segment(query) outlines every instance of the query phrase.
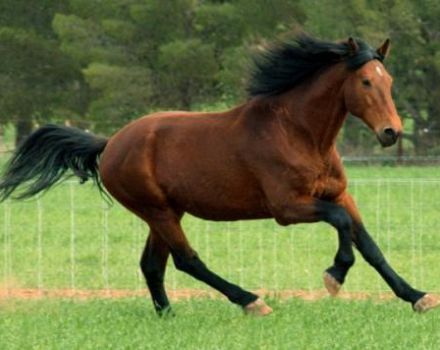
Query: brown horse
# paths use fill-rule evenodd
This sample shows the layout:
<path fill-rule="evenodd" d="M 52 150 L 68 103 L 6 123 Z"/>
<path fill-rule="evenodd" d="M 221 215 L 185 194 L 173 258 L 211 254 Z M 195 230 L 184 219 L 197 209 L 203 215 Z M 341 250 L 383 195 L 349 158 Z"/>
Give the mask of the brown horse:
<path fill-rule="evenodd" d="M 7 198 L 20 184 L 25 186 L 18 198 L 29 197 L 55 184 L 69 168 L 84 181 L 91 177 L 102 191 L 101 182 L 112 196 L 147 223 L 151 230 L 141 259 L 141 266 L 156 310 L 160 314 L 171 310 L 164 286 L 164 276 L 167 260 L 171 253 L 176 267 L 216 289 L 247 312 L 262 315 L 270 313 L 271 309 L 258 296 L 227 281 L 210 271 L 191 247 L 181 227 L 181 217 L 187 212 L 201 218 L 212 220 L 231 220 L 273 218 L 281 225 L 325 221 L 337 229 L 340 244 L 333 265 L 324 272 L 324 282 L 330 294 L 335 295 L 339 290 L 354 259 L 352 243 L 385 280 L 398 297 L 410 303 L 416 311 L 425 311 L 437 305 L 437 299 L 413 288 L 392 269 L 364 227 L 359 213 L 352 198 L 347 191 L 347 180 L 334 142 L 348 114 L 352 113 L 367 124 L 383 146 L 392 146 L 401 134 L 402 126 L 391 96 L 392 79 L 382 63 L 388 51 L 389 39 L 376 51 L 358 39 L 340 43 L 323 42 L 306 36 L 299 36 L 294 40 L 284 41 L 266 50 L 256 60 L 249 87 L 249 98 L 247 102 L 229 111 L 222 113 L 164 112 L 147 116 L 132 122 L 107 140 L 73 128 L 48 125 L 37 130 L 16 150 L 0 183 L 1 200 Z"/>

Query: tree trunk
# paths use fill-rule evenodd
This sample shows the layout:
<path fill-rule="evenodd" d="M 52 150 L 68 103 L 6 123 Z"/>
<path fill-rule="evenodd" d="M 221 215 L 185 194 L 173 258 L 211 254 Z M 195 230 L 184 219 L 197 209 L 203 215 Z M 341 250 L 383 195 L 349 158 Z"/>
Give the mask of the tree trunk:
<path fill-rule="evenodd" d="M 1 125 L 0 128 L 0 154 L 2 154 L 6 151 L 6 147 L 4 137 L 4 125 Z"/>
<path fill-rule="evenodd" d="M 16 137 L 15 142 L 16 146 L 19 146 L 24 140 L 32 131 L 33 127 L 33 124 L 31 120 L 27 119 L 19 119 L 16 123 Z"/>
<path fill-rule="evenodd" d="M 187 82 L 183 85 L 185 85 L 181 90 L 181 105 L 183 109 L 184 110 L 188 111 L 191 109 L 192 101 L 191 91 L 192 93 L 191 83 L 189 82 Z"/>

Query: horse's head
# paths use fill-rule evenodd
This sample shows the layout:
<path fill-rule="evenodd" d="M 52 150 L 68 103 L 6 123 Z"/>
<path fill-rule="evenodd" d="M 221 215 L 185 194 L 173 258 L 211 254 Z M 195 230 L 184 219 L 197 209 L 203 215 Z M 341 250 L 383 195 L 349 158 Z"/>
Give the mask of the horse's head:
<path fill-rule="evenodd" d="M 375 132 L 382 146 L 387 147 L 395 144 L 402 131 L 402 125 L 401 120 L 396 110 L 391 93 L 392 79 L 382 63 L 377 58 L 369 61 L 357 69 L 352 71 L 346 81 L 344 87 L 344 91 L 345 103 L 348 111 L 362 120 Z M 378 56 L 384 58 L 387 54 L 389 50 L 389 40 L 387 39 L 377 51 Z M 353 51 L 358 50 L 357 44 L 353 39 L 349 39 L 348 43 Z"/>

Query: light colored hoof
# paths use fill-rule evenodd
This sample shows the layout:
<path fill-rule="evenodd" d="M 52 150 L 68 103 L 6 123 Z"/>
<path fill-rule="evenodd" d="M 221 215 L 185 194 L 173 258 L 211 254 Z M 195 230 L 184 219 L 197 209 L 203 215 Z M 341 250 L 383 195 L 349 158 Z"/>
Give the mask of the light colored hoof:
<path fill-rule="evenodd" d="M 334 297 L 335 296 L 338 294 L 341 288 L 341 284 L 330 274 L 328 272 L 324 272 L 323 278 L 324 284 L 329 294 Z"/>
<path fill-rule="evenodd" d="M 428 294 L 426 294 L 416 302 L 413 306 L 414 311 L 421 313 L 423 313 L 428 311 L 439 306 L 440 304 L 440 303 L 439 299 L 435 296 Z"/>
<path fill-rule="evenodd" d="M 251 303 L 245 306 L 243 309 L 246 315 L 260 316 L 264 316 L 268 315 L 273 312 L 272 308 L 267 305 L 261 298 L 258 298 L 258 299 Z"/>

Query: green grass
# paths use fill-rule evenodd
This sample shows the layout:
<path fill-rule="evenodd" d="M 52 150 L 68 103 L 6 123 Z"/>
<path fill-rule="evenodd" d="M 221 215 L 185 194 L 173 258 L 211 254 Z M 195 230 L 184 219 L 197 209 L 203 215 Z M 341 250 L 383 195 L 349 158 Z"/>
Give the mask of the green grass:
<path fill-rule="evenodd" d="M 269 301 L 275 313 L 262 319 L 243 316 L 240 309 L 223 300 L 197 299 L 172 303 L 177 316 L 169 319 L 157 319 L 150 302 L 142 297 L 113 300 L 66 300 L 54 299 L 26 300 L 0 299 L 0 349 L 330 349 L 440 349 L 439 312 L 434 311 L 424 315 L 415 314 L 407 303 L 395 300 L 385 302 L 367 301 L 321 300 L 310 302 L 297 299 Z M 96 289 L 105 288 L 144 289 L 144 283 L 138 269 L 138 260 L 148 231 L 145 225 L 134 216 L 116 204 L 109 210 L 94 187 L 67 183 L 59 186 L 39 199 L 25 202 L 8 202 L 0 206 L 0 287 L 61 288 Z M 227 223 L 214 223 L 186 216 L 184 227 L 192 244 L 213 270 L 248 289 L 266 288 L 271 290 L 290 289 L 316 290 L 322 288 L 321 275 L 323 270 L 331 264 L 336 248 L 336 232 L 325 224 L 301 225 L 284 228 L 275 224 L 273 220 Z M 417 288 L 440 292 L 440 221 L 440 171 L 434 167 L 389 168 L 385 167 L 350 167 L 348 172 L 351 179 L 350 190 L 354 194 L 367 226 L 394 267 Z M 358 256 L 357 263 L 350 272 L 344 290 L 378 292 L 389 289 L 371 268 Z M 186 288 L 209 289 L 202 284 L 175 270 L 170 262 L 166 280 L 167 287 L 175 289 Z"/>
<path fill-rule="evenodd" d="M 426 178 L 436 179 L 440 179 L 440 168 L 435 166 L 348 166 L 346 167 L 348 178 L 351 179 L 355 179 L 359 178 L 368 179 L 376 179 L 380 178 L 397 179 L 397 178 L 404 179 L 428 179 Z"/>
<path fill-rule="evenodd" d="M 363 301 L 323 300 L 311 302 L 295 299 L 284 302 L 274 300 L 270 301 L 275 313 L 265 318 L 245 317 L 237 307 L 220 300 L 192 300 L 175 304 L 176 317 L 161 320 L 153 314 L 149 304 L 142 298 L 135 299 L 74 301 L 60 300 L 26 301 L 10 300 L 0 305 L 0 336 L 2 349 L 158 349 L 232 349 L 406 349 L 438 349 L 440 345 L 440 335 L 438 328 L 440 313 L 436 312 L 420 315 L 411 311 L 408 305 L 397 301 L 381 302 Z"/>

